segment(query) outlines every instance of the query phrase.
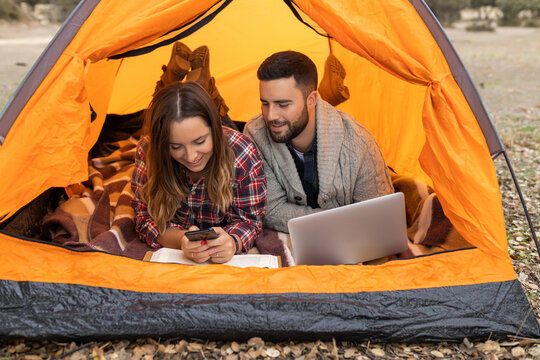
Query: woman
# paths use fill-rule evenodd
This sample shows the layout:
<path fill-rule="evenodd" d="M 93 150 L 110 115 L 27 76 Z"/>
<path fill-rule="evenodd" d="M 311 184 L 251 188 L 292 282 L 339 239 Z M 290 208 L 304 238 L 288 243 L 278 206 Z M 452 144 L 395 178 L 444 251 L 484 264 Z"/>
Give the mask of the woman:
<path fill-rule="evenodd" d="M 234 254 L 246 253 L 253 245 L 254 239 L 262 229 L 262 219 L 265 213 L 266 191 L 266 180 L 260 155 L 252 141 L 241 133 L 221 125 L 220 117 L 215 106 L 207 92 L 197 82 L 174 83 L 160 90 L 154 97 L 145 114 L 145 133 L 138 144 L 135 168 L 132 178 L 132 188 L 135 195 L 132 203 L 136 216 L 135 223 L 139 238 L 155 248 L 162 247 L 181 248 L 187 258 L 200 263 L 209 260 L 216 263 L 228 262 Z M 189 241 L 184 232 L 212 227 L 218 235 L 216 239 L 205 241 Z"/>

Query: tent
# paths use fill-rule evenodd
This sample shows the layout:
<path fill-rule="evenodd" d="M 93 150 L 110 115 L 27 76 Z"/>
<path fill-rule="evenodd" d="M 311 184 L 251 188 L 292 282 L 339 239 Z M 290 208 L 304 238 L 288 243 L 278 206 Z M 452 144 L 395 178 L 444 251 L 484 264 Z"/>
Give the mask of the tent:
<path fill-rule="evenodd" d="M 540 337 L 540 328 L 513 269 L 508 252 L 502 205 L 492 156 L 504 153 L 504 148 L 466 70 L 436 19 L 421 0 L 364 1 L 284 0 L 134 0 L 126 2 L 107 0 L 82 0 L 59 31 L 7 105 L 0 120 L 0 220 L 5 224 L 42 200 L 45 193 L 88 179 L 88 154 L 102 132 L 108 114 L 130 114 L 146 108 L 163 65 L 168 61 L 171 43 L 180 39 L 192 48 L 205 43 L 211 50 L 211 70 L 234 120 L 245 121 L 260 111 L 255 71 L 262 60 L 275 51 L 293 49 L 308 54 L 321 70 L 330 48 L 346 67 L 351 99 L 339 106 L 366 126 L 376 138 L 389 165 L 398 172 L 420 179 L 434 187 L 445 213 L 455 228 L 473 247 L 368 266 L 298 266 L 278 269 L 238 268 L 223 266 L 189 266 L 150 263 L 96 251 L 78 251 L 3 230 L 0 234 L 1 253 L 0 284 L 0 338 L 85 338 L 186 336 L 242 339 L 257 335 L 270 339 L 332 337 L 380 341 L 430 341 L 492 338 L 518 334 L 529 337 Z"/>

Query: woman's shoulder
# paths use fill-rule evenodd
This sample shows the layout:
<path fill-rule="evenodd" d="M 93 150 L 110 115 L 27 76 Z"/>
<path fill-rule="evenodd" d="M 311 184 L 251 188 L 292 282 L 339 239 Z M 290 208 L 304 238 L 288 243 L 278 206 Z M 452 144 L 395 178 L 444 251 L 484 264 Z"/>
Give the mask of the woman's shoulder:
<path fill-rule="evenodd" d="M 149 142 L 149 137 L 144 135 L 142 136 L 141 136 L 137 144 L 136 153 L 136 157 L 140 159 L 144 159 L 145 155 L 148 150 Z"/>
<path fill-rule="evenodd" d="M 225 127 L 222 128 L 235 155 L 235 168 L 242 168 L 246 171 L 251 171 L 259 163 L 263 163 L 258 149 L 252 140 L 241 132 Z"/>
<path fill-rule="evenodd" d="M 223 131 L 227 138 L 230 145 L 237 154 L 237 150 L 241 152 L 243 151 L 255 149 L 256 151 L 256 147 L 253 141 L 249 137 L 238 131 L 228 127 L 223 126 Z"/>

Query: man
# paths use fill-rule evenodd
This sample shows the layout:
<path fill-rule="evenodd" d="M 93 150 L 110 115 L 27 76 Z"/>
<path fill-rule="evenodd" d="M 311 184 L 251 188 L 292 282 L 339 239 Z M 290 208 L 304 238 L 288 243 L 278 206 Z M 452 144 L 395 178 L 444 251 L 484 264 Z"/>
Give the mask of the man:
<path fill-rule="evenodd" d="M 267 212 L 264 221 L 264 227 L 288 233 L 287 223 L 289 219 L 365 200 L 393 192 L 390 177 L 381 152 L 372 135 L 350 115 L 338 110 L 320 98 L 317 90 L 317 72 L 315 64 L 305 55 L 294 51 L 284 51 L 272 55 L 263 62 L 257 72 L 260 83 L 260 95 L 262 114 L 252 119 L 246 124 L 244 132 L 254 140 L 262 154 L 268 187 Z"/>

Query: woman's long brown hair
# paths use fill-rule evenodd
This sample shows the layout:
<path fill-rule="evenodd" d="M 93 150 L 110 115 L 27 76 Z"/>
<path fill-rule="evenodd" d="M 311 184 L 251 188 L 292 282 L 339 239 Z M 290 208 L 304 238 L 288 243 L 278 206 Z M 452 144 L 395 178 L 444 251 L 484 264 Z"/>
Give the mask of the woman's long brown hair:
<path fill-rule="evenodd" d="M 232 184 L 234 177 L 234 166 L 235 156 L 222 129 L 220 116 L 213 102 L 208 94 L 199 84 L 192 82 L 172 84 L 160 90 L 154 97 L 145 113 L 144 134 L 150 137 L 146 157 L 148 182 L 142 187 L 141 194 L 142 199 L 146 202 L 148 211 L 162 234 L 166 229 L 166 222 L 171 220 L 182 202 L 187 200 L 188 189 L 185 168 L 170 156 L 170 128 L 172 122 L 181 122 L 185 118 L 198 116 L 204 119 L 210 128 L 213 142 L 213 153 L 206 167 L 208 174 L 206 181 L 207 192 L 211 202 L 222 211 L 226 210 L 232 201 Z"/>

